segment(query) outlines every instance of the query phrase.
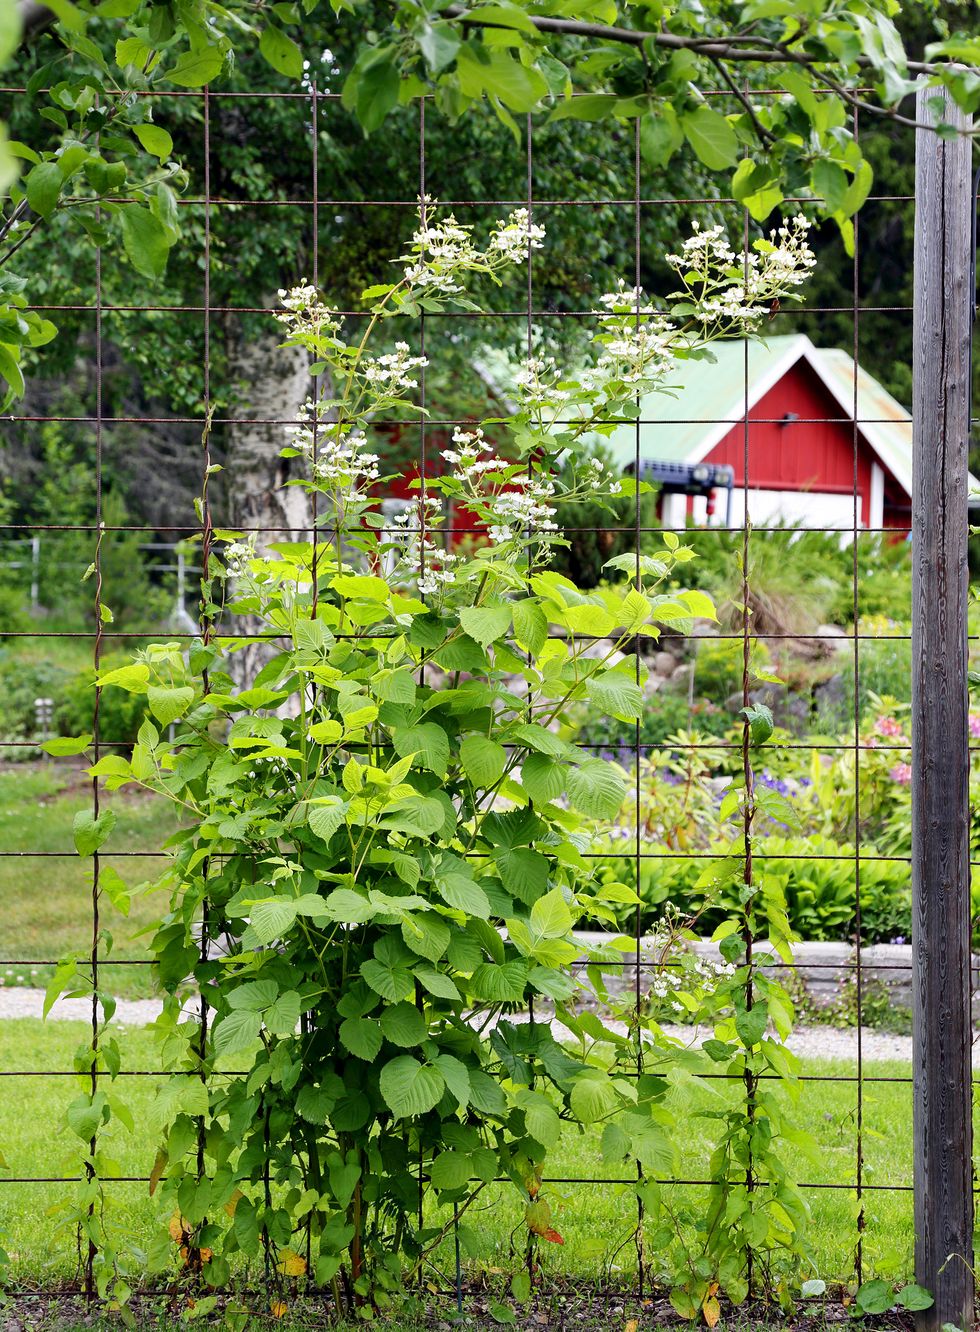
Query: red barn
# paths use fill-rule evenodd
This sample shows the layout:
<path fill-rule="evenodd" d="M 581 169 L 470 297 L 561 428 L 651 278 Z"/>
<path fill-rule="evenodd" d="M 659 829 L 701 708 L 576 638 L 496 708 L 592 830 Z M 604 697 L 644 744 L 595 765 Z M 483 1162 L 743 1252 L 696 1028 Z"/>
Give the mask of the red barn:
<path fill-rule="evenodd" d="M 747 452 L 749 517 L 755 525 L 797 524 L 803 527 L 853 528 L 856 490 L 858 527 L 909 530 L 912 475 L 912 422 L 909 413 L 860 367 L 855 385 L 854 360 L 842 350 L 817 348 L 806 335 L 789 335 L 748 342 L 747 373 L 745 341 L 715 343 L 712 348 L 715 359 L 683 361 L 666 383 L 671 392 L 651 394 L 641 402 L 638 448 L 642 471 L 653 476 L 703 463 L 710 478 L 715 468 L 731 468 L 732 492 L 698 496 L 665 490 L 661 501 L 664 526 L 682 527 L 688 516 L 701 523 L 740 526 L 744 518 Z M 609 440 L 617 465 L 625 471 L 636 463 L 637 427 L 624 425 Z"/>

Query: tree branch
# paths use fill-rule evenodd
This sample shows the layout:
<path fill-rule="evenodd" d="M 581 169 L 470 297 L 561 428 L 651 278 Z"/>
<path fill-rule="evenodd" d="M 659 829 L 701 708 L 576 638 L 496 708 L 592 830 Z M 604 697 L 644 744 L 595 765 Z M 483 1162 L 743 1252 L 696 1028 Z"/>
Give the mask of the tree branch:
<path fill-rule="evenodd" d="M 759 44 L 759 38 L 735 34 L 726 39 L 682 35 L 661 31 L 643 31 L 580 21 L 529 14 L 528 18 L 538 31 L 563 35 L 587 37 L 592 40 L 616 42 L 640 48 L 647 43 L 669 50 L 688 50 L 715 60 L 734 62 L 780 64 L 793 63 L 805 66 L 836 64 L 831 56 L 817 56 L 802 52 L 792 52 L 784 46 L 774 43 Z M 440 11 L 444 17 L 460 19 L 463 23 L 483 27 L 507 27 L 470 16 L 462 5 L 452 4 Z M 913 74 L 936 75 L 950 66 L 908 60 L 906 68 Z M 854 62 L 860 68 L 873 69 L 875 64 L 867 57 L 859 55 Z M 741 42 L 755 40 L 756 46 L 741 46 Z"/>

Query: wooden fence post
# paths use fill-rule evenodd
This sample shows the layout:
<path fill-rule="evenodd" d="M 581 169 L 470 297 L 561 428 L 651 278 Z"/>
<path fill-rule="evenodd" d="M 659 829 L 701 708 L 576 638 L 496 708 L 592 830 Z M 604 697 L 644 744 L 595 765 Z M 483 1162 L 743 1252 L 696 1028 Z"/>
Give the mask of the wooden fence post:
<path fill-rule="evenodd" d="M 914 983 L 914 1193 L 916 1281 L 934 1294 L 934 1307 L 917 1315 L 919 1332 L 937 1332 L 945 1322 L 970 1330 L 974 1322 L 971 1052 L 971 992 L 967 637 L 967 522 L 970 345 L 971 140 L 963 135 L 944 140 L 927 129 L 916 129 L 916 185 L 913 336 L 912 854 Z M 934 88 L 917 95 L 917 120 L 934 122 Z M 947 99 L 944 120 L 965 129 L 967 118 Z"/>

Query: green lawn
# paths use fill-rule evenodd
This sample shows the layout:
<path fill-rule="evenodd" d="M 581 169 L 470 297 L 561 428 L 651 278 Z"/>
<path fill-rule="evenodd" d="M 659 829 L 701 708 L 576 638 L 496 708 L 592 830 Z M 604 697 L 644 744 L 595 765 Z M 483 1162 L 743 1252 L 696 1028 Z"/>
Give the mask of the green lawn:
<path fill-rule="evenodd" d="M 10 1182 L 27 1176 L 75 1176 L 78 1171 L 78 1147 L 62 1126 L 63 1109 L 76 1093 L 74 1078 L 53 1076 L 0 1078 L 0 1148 L 8 1166 L 0 1181 L 0 1226 L 7 1234 L 16 1280 L 50 1282 L 75 1272 L 75 1235 L 65 1232 L 53 1210 L 66 1193 L 67 1185 Z M 547 1245 L 546 1262 L 553 1273 L 589 1280 L 606 1275 L 625 1285 L 636 1267 L 631 1235 L 635 1221 L 635 1200 L 627 1183 L 552 1183 L 547 1188 L 564 1246 Z M 815 1133 L 820 1147 L 813 1161 L 800 1162 L 800 1178 L 811 1183 L 851 1184 L 854 1177 L 856 1084 L 815 1081 L 805 1083 L 796 1116 Z M 873 1082 L 864 1088 L 865 1181 L 892 1185 L 911 1183 L 910 1086 Z M 511 1186 L 494 1186 L 469 1214 L 465 1242 L 468 1269 L 502 1275 L 514 1271 L 511 1235 L 522 1245 L 522 1204 Z M 912 1194 L 885 1192 L 866 1194 L 865 1271 L 891 1278 L 907 1277 L 912 1265 Z M 73 1049 L 89 1037 L 84 1024 L 13 1019 L 0 1025 L 0 1069 L 55 1071 L 70 1067 Z M 809 1195 L 814 1217 L 809 1237 L 818 1274 L 828 1279 L 846 1279 L 852 1269 L 855 1238 L 854 1199 L 851 1190 L 814 1189 Z M 153 1098 L 154 1077 L 121 1078 L 115 1088 L 132 1110 L 137 1133 L 114 1128 L 109 1148 L 121 1175 L 148 1175 L 156 1149 L 146 1118 Z M 571 1130 L 550 1164 L 548 1174 L 575 1179 L 624 1177 L 602 1164 L 596 1133 Z M 707 1153 L 707 1123 L 696 1114 L 706 1103 L 703 1090 L 674 1092 L 674 1108 L 681 1120 L 686 1147 L 681 1169 L 687 1179 L 703 1178 Z M 146 1244 L 154 1224 L 154 1206 L 145 1184 L 121 1183 L 110 1186 L 117 1205 L 116 1224 L 136 1244 Z M 150 1071 L 158 1067 L 151 1032 L 130 1028 L 124 1043 L 125 1069 Z M 866 1076 L 908 1076 L 907 1064 L 866 1065 Z M 820 1063 L 809 1066 L 809 1073 L 853 1073 L 853 1065 Z M 698 1189 L 672 1187 L 674 1200 L 697 1198 Z M 452 1271 L 450 1244 L 439 1259 L 442 1270 Z M 737 1087 L 721 1094 L 739 1095 Z"/>
<path fill-rule="evenodd" d="M 52 969 L 37 963 L 58 958 L 70 951 L 89 951 L 92 937 L 92 861 L 75 855 L 72 838 L 72 821 L 76 811 L 92 808 L 91 783 L 77 761 L 51 760 L 0 767 L 0 852 L 57 852 L 65 855 L 0 855 L 0 933 L 3 962 L 0 966 L 0 979 L 6 985 L 45 985 Z M 164 802 L 128 789 L 111 794 L 101 793 L 101 808 L 111 808 L 118 818 L 102 860 L 116 870 L 130 888 L 158 877 L 166 863 L 157 855 L 114 855 L 118 852 L 155 852 L 176 827 L 170 808 Z M 100 925 L 113 935 L 111 959 L 146 960 L 144 941 L 133 936 L 157 915 L 160 894 L 136 894 L 128 918 L 121 917 L 104 897 L 100 900 Z M 120 997 L 145 997 L 154 993 L 148 967 L 114 965 L 108 960 L 102 967 L 103 984 Z"/>

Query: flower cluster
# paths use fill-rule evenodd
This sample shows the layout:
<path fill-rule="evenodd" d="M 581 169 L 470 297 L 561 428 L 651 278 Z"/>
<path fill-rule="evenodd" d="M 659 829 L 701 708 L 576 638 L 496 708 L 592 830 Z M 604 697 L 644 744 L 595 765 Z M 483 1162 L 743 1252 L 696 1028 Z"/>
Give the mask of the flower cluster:
<path fill-rule="evenodd" d="M 527 259 L 530 250 L 542 248 L 546 230 L 542 226 L 532 223 L 527 209 L 522 208 L 512 212 L 506 222 L 499 222 L 491 233 L 489 249 L 491 253 L 499 253 L 509 263 L 520 263 Z"/>
<path fill-rule="evenodd" d="M 297 412 L 298 424 L 286 428 L 292 450 L 306 459 L 315 485 L 326 490 L 342 492 L 345 501 L 362 502 L 366 497 L 365 488 L 379 479 L 379 456 L 365 450 L 366 437 L 360 428 L 323 420 L 327 409 L 323 401 L 308 399 Z"/>
<path fill-rule="evenodd" d="M 693 234 L 682 243 L 681 253 L 666 255 L 666 261 L 684 280 L 687 289 L 683 294 L 684 300 L 697 299 L 696 320 L 705 327 L 720 326 L 723 331 L 744 332 L 756 326 L 768 314 L 772 301 L 792 295 L 806 281 L 816 261 L 807 241 L 810 223 L 802 214 L 770 231 L 769 238 L 755 241 L 752 250 L 737 256 L 721 224 L 702 230 L 695 221 Z"/>
<path fill-rule="evenodd" d="M 420 595 L 431 595 L 437 593 L 456 580 L 456 566 L 460 560 L 458 555 L 436 544 L 429 534 L 441 525 L 444 518 L 442 502 L 438 497 L 424 495 L 393 518 L 393 522 L 405 536 L 399 543 L 399 558 L 391 577 L 396 580 L 404 578 L 415 582 Z"/>
<path fill-rule="evenodd" d="M 461 279 L 466 272 L 477 270 L 494 276 L 501 268 L 527 261 L 531 250 L 541 248 L 545 234 L 543 227 L 532 222 L 527 209 L 518 209 L 492 227 L 487 248 L 481 251 L 473 241 L 472 227 L 459 223 L 452 212 L 438 219 L 433 216 L 436 204 L 427 196 L 419 200 L 419 224 L 413 235 L 410 254 L 402 256 L 405 280 L 410 288 L 418 289 L 422 295 L 453 296 L 463 291 Z"/>
<path fill-rule="evenodd" d="M 244 577 L 249 571 L 251 561 L 256 557 L 256 546 L 255 535 L 251 534 L 246 541 L 233 541 L 224 547 L 223 554 L 226 575 L 228 579 L 235 581 Z"/>
<path fill-rule="evenodd" d="M 395 342 L 395 351 L 375 358 L 364 358 L 359 366 L 359 373 L 366 384 L 379 396 L 395 396 L 403 391 L 418 388 L 418 380 L 413 377 L 412 372 L 428 365 L 428 359 L 423 356 L 411 357 L 409 345 L 404 342 Z"/>
<path fill-rule="evenodd" d="M 303 280 L 300 284 L 288 290 L 279 288 L 278 297 L 283 307 L 274 317 L 285 327 L 289 335 L 294 336 L 303 334 L 313 338 L 332 334 L 340 328 L 340 321 L 336 314 L 322 303 L 316 289 Z"/>

